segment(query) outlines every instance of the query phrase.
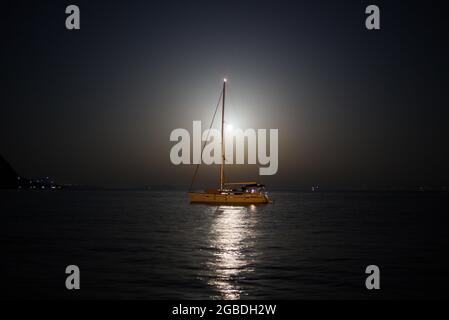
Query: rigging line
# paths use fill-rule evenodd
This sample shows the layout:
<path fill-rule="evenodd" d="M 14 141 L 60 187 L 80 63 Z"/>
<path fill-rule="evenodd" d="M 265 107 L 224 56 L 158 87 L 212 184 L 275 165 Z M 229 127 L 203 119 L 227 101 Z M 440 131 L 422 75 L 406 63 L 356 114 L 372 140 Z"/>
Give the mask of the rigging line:
<path fill-rule="evenodd" d="M 204 151 L 207 142 L 208 142 L 211 130 L 212 127 L 218 110 L 220 105 L 221 100 L 223 96 L 223 90 L 222 90 L 216 107 L 210 126 L 208 132 L 208 134 L 204 143 L 202 147 L 201 154 L 200 162 L 202 162 L 203 151 Z M 193 175 L 189 189 L 189 193 L 191 191 L 196 177 L 199 169 L 200 164 L 197 164 Z"/>

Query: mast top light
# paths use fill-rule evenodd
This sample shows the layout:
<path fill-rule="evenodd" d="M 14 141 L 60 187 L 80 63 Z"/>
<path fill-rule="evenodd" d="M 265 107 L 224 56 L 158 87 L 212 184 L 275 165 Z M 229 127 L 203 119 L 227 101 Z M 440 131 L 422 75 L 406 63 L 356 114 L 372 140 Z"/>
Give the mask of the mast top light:
<path fill-rule="evenodd" d="M 227 82 L 227 78 L 225 78 L 223 79 L 225 83 Z"/>

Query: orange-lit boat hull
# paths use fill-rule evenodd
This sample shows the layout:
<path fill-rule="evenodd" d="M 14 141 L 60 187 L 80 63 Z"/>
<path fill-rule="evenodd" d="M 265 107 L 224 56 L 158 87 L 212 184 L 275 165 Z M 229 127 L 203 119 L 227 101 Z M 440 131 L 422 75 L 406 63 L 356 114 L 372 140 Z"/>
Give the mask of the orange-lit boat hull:
<path fill-rule="evenodd" d="M 189 198 L 191 203 L 200 203 L 223 204 L 263 204 L 270 203 L 270 199 L 266 195 L 259 193 L 250 193 L 236 194 L 228 193 L 224 194 L 218 193 L 199 193 L 189 193 Z"/>

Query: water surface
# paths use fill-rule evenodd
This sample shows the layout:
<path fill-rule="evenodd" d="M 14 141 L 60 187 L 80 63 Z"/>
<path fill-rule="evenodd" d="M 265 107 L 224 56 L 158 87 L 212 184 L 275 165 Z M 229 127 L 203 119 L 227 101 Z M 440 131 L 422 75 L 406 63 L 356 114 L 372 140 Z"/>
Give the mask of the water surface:
<path fill-rule="evenodd" d="M 2 296 L 36 298 L 201 299 L 265 299 L 426 298 L 448 296 L 446 288 L 449 283 L 448 243 L 449 197 L 443 193 L 274 193 L 275 204 L 255 206 L 216 206 L 188 204 L 186 194 L 181 192 L 91 191 L 21 192 L 0 192 L 2 267 Z M 65 290 L 65 267 L 72 263 L 81 268 L 81 290 L 75 293 Z M 365 267 L 372 263 L 381 268 L 381 291 L 370 292 L 365 289 Z"/>

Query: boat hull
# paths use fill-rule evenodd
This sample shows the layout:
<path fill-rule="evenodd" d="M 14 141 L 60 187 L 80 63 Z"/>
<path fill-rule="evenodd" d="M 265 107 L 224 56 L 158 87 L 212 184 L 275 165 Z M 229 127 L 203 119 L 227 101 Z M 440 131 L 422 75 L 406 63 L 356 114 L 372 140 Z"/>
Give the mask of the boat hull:
<path fill-rule="evenodd" d="M 211 193 L 201 193 L 189 193 L 189 199 L 191 203 L 200 203 L 223 204 L 245 204 L 249 205 L 254 204 L 265 204 L 270 202 L 270 199 L 266 195 L 258 193 L 229 194 Z"/>

